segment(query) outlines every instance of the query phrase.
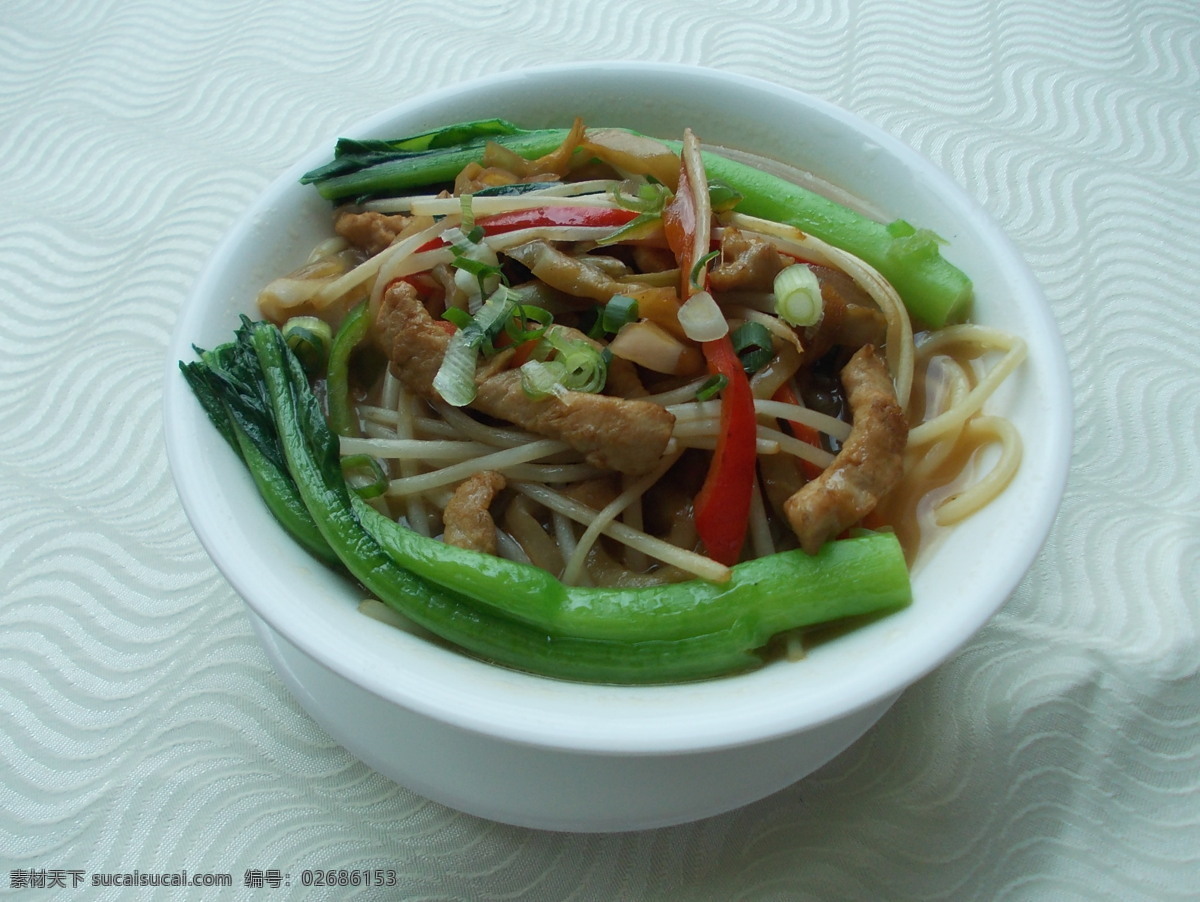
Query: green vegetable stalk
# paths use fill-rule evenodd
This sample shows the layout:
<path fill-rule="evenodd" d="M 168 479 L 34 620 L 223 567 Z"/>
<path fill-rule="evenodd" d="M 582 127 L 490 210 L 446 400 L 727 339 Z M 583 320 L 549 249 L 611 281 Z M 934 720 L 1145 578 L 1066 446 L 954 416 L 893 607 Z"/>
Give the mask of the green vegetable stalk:
<path fill-rule="evenodd" d="M 336 434 L 346 436 L 358 436 L 360 431 L 351 396 L 349 373 L 351 355 L 355 349 L 366 337 L 371 321 L 368 303 L 364 300 L 350 310 L 333 339 L 329 357 L 327 378 L 326 382 L 329 413 L 329 425 Z"/>
<path fill-rule="evenodd" d="M 967 276 L 941 256 L 937 237 L 900 219 L 884 225 L 809 190 L 747 164 L 707 152 L 702 155 L 708 177 L 741 195 L 738 212 L 792 225 L 867 261 L 896 288 L 912 315 L 934 329 L 966 318 L 972 299 L 972 284 Z M 525 130 L 499 119 L 473 123 L 462 123 L 407 139 L 371 143 L 340 141 L 333 162 L 303 176 L 302 182 L 314 184 L 321 195 L 335 202 L 372 197 L 391 196 L 451 181 L 465 165 L 481 160 L 489 140 L 531 159 L 549 153 L 563 142 L 567 129 Z M 665 141 L 667 145 L 677 150 L 679 142 Z"/>
<path fill-rule="evenodd" d="M 774 554 L 734 566 L 732 578 L 725 584 L 694 580 L 667 586 L 628 588 L 568 587 L 542 568 L 456 547 L 419 535 L 364 505 L 362 524 L 396 562 L 419 575 L 473 599 L 479 604 L 553 634 L 629 640 L 671 639 L 738 628 L 745 631 L 751 648 L 761 646 L 779 632 L 906 605 L 910 599 L 908 574 L 897 538 L 889 533 L 876 533 L 826 544 L 816 556 L 798 550 Z"/>
<path fill-rule="evenodd" d="M 567 679 L 632 684 L 695 680 L 743 671 L 761 665 L 760 648 L 776 631 L 894 608 L 909 603 L 910 589 L 902 553 L 893 537 L 881 534 L 832 544 L 817 557 L 784 554 L 737 566 L 732 581 L 724 586 L 698 581 L 647 590 L 575 589 L 564 586 L 546 572 L 422 539 L 374 510 L 348 489 L 338 452 L 338 439 L 326 422 L 304 370 L 275 325 L 245 321 L 233 341 L 181 367 L 214 423 L 238 450 L 268 503 L 286 528 L 327 561 L 332 558 L 371 593 L 432 633 L 483 659 L 522 670 Z"/>

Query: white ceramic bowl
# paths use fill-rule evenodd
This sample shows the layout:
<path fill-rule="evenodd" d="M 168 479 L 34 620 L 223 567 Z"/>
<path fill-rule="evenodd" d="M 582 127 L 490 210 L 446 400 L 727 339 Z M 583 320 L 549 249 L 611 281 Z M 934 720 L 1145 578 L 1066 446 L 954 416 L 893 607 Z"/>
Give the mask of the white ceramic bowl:
<path fill-rule="evenodd" d="M 212 558 L 252 611 L 252 621 L 279 674 L 307 711 L 343 745 L 377 771 L 436 801 L 491 819 L 550 830 L 617 831 L 685 822 L 741 806 L 795 782 L 841 752 L 874 723 L 905 688 L 953 655 L 1001 606 L 1037 556 L 1057 509 L 1066 478 L 1071 431 L 1067 373 L 1060 340 L 1039 287 L 1008 239 L 952 181 L 910 149 L 838 107 L 765 82 L 713 70 L 633 62 L 554 67 L 503 74 L 419 96 L 346 131 L 358 137 L 395 137 L 462 120 L 502 116 L 527 127 L 566 125 L 578 113 L 590 124 L 620 125 L 671 138 L 690 125 L 704 141 L 746 149 L 800 166 L 948 239 L 944 254 L 974 278 L 977 294 L 974 319 L 1022 334 L 1030 358 L 996 402 L 1025 436 L 1028 451 L 1018 477 L 1000 500 L 956 529 L 914 572 L 913 606 L 818 648 L 802 662 L 773 664 L 755 673 L 695 684 L 645 688 L 579 685 L 508 671 L 434 646 L 357 613 L 358 592 L 295 546 L 266 511 L 242 467 L 208 422 L 178 373 L 175 361 L 227 340 L 263 284 L 297 265 L 328 228 L 328 204 L 296 179 L 331 153 L 332 139 L 279 178 L 244 216 L 213 256 L 181 314 L 170 352 L 165 398 L 166 435 L 171 466 L 187 515 Z"/>

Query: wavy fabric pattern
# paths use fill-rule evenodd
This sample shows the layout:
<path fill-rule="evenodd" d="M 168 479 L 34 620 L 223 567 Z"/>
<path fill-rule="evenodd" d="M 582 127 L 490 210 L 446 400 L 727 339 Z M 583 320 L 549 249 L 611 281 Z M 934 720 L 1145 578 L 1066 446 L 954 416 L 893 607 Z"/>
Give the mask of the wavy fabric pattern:
<path fill-rule="evenodd" d="M 892 1 L 612 0 L 556 4 L 454 1 L 201 3 L 7 0 L 0 15 L 0 156 L 6 169 L 0 218 L 0 776 L 0 895 L 17 869 L 231 872 L 237 898 L 887 900 L 1194 900 L 1200 881 L 1200 375 L 1195 285 L 1200 239 L 1200 10 L 1193 0 Z M 206 257 L 239 213 L 279 171 L 350 123 L 407 96 L 489 71 L 584 59 L 643 59 L 704 64 L 773 80 L 851 108 L 926 154 L 985 206 L 1019 245 L 1048 294 L 1069 353 L 1077 411 L 1075 461 L 1063 509 L 1043 555 L 1004 609 L 959 656 L 917 685 L 857 745 L 808 779 L 758 804 L 700 823 L 635 835 L 551 835 L 483 822 L 419 798 L 358 764 L 302 712 L 267 665 L 237 598 L 199 547 L 174 494 L 161 441 L 159 378 L 173 321 Z M 302 868 L 394 868 L 396 890 L 304 891 L 296 878 Z M 292 886 L 251 891 L 241 885 L 247 868 L 289 871 Z M 88 890 L 88 899 L 122 899 L 121 891 Z M 211 898 L 198 888 L 171 898 Z"/>

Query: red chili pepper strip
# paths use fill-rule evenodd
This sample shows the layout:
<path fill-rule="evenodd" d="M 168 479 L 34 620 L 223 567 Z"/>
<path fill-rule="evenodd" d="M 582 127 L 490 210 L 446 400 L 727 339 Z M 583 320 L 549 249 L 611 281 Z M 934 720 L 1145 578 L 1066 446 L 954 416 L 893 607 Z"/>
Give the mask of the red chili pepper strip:
<path fill-rule="evenodd" d="M 756 417 L 750 383 L 728 335 L 719 339 L 701 344 L 711 373 L 723 375 L 728 381 L 722 392 L 720 429 L 713 458 L 704 483 L 694 502 L 694 518 L 699 535 L 709 556 L 728 567 L 738 562 L 747 531 L 756 467 Z"/>
<path fill-rule="evenodd" d="M 629 223 L 638 215 L 635 211 L 621 208 L 553 206 L 511 211 L 477 218 L 476 223 L 487 235 L 500 234 L 523 229 L 553 227 L 604 227 L 619 228 Z"/>
<path fill-rule="evenodd" d="M 628 224 L 638 215 L 635 211 L 622 208 L 547 206 L 522 210 L 516 210 L 477 218 L 475 224 L 483 229 L 486 235 L 495 235 L 525 229 L 555 227 L 591 227 L 616 229 Z M 431 240 L 416 250 L 420 252 L 436 249 L 447 243 L 439 237 Z"/>
<path fill-rule="evenodd" d="M 787 424 L 794 437 L 815 447 L 821 447 L 819 432 L 811 426 L 787 419 Z M 774 393 L 773 400 L 798 406 L 800 402 L 790 382 L 786 382 Z M 811 480 L 816 478 L 822 471 L 821 467 L 807 460 L 800 460 L 799 463 L 806 479 Z"/>
<path fill-rule="evenodd" d="M 791 420 L 785 420 L 794 437 L 816 447 L 821 447 L 818 431 L 811 426 Z M 783 383 L 773 396 L 772 400 L 790 404 L 798 404 L 799 401 L 791 383 Z M 866 529 L 877 530 L 886 525 L 886 522 L 876 509 L 872 509 L 862 519 L 858 525 Z M 798 460 L 797 463 L 808 481 L 817 478 L 824 469 L 808 460 Z M 847 530 L 837 537 L 842 539 L 850 537 L 850 530 Z"/>
<path fill-rule="evenodd" d="M 756 419 L 749 381 L 728 335 L 701 345 L 710 373 L 723 375 L 727 382 L 721 394 L 720 426 L 715 450 L 703 485 L 694 502 L 694 521 L 707 554 L 720 563 L 731 566 L 739 560 L 747 531 L 756 467 Z M 685 300 L 697 289 L 690 278 L 694 264 L 697 229 L 709 229 L 709 223 L 698 223 L 693 189 L 686 165 L 681 162 L 678 190 L 663 212 L 664 233 L 680 267 L 680 296 Z"/>
<path fill-rule="evenodd" d="M 680 271 L 680 298 L 685 301 L 693 292 L 690 280 L 691 270 L 694 264 L 693 255 L 694 237 L 697 228 L 695 204 L 685 166 L 681 165 L 677 192 L 663 209 L 662 218 L 665 236 L 669 247 L 676 257 Z"/>

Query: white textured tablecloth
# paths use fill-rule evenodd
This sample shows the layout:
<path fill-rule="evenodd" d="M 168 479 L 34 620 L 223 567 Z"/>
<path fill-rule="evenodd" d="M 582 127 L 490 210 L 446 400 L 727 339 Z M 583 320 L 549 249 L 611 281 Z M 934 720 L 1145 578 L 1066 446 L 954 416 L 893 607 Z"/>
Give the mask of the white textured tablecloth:
<path fill-rule="evenodd" d="M 1200 7 L 1195 0 L 947 0 L 943 2 L 715 0 L 210 2 L 2 0 L 0 11 L 0 855 L 0 893 L 19 898 L 715 899 L 1194 899 L 1200 897 L 1200 326 Z M 428 802 L 374 774 L 329 739 L 287 695 L 254 639 L 242 604 L 206 557 L 183 515 L 167 470 L 159 419 L 165 342 L 194 277 L 231 222 L 281 170 L 352 122 L 415 93 L 495 70 L 582 59 L 648 59 L 701 64 L 770 79 L 848 107 L 928 155 L 986 207 L 1020 246 L 1045 288 L 1068 349 L 1077 407 L 1073 469 L 1063 508 L 1043 554 L 1001 613 L 952 661 L 912 688 L 864 739 L 809 779 L 746 809 L 680 828 L 612 836 L 546 834 L 480 821 Z M 73 873 L 228 872 L 232 888 L 177 891 L 72 889 Z M 394 889 L 303 890 L 302 869 L 383 868 L 397 872 Z M 24 888 L 61 877 L 67 889 Z"/>

